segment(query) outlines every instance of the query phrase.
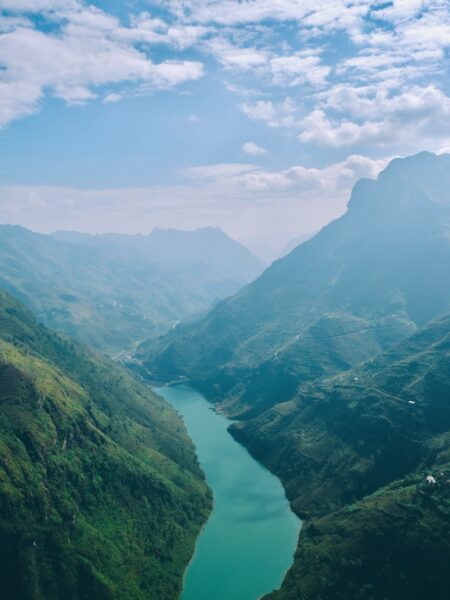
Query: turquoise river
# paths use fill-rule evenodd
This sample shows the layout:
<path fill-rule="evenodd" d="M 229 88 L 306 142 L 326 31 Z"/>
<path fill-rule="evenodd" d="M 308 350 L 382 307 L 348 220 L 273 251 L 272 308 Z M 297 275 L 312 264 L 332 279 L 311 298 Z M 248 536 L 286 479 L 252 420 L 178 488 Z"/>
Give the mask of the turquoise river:
<path fill-rule="evenodd" d="M 203 395 L 186 385 L 173 386 L 155 390 L 175 407 L 183 417 L 190 435 L 195 443 L 200 463 L 215 498 L 213 511 L 198 540 L 193 558 L 186 572 L 181 600 L 255 600 L 279 587 L 286 572 L 292 562 L 300 527 L 300 521 L 291 511 L 280 481 L 265 468 L 251 457 L 244 447 L 235 441 L 227 431 L 230 421 L 223 416 L 215 413 Z"/>

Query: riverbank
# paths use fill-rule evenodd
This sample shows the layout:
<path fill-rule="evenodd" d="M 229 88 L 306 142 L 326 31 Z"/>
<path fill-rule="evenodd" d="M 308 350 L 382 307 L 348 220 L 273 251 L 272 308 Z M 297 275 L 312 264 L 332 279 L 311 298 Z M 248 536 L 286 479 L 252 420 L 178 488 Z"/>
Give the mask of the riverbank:
<path fill-rule="evenodd" d="M 213 511 L 197 541 L 195 553 L 186 573 L 182 600 L 255 600 L 279 587 L 292 562 L 300 528 L 300 521 L 291 510 L 280 480 L 253 458 L 228 432 L 229 421 L 222 415 L 210 410 L 211 405 L 202 394 L 184 384 L 174 387 L 166 387 L 155 390 L 182 414 L 189 433 L 196 446 L 199 461 L 214 496 Z"/>

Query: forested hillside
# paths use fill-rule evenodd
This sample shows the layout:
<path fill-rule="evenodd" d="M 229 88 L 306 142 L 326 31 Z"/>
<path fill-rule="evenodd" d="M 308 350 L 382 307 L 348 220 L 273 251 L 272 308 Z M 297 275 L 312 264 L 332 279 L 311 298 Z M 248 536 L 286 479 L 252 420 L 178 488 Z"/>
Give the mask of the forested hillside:
<path fill-rule="evenodd" d="M 194 450 L 181 420 L 167 404 L 128 374 L 122 367 L 37 324 L 30 312 L 1 290 L 0 295 L 0 561 L 0 586 L 4 600 L 39 600 L 92 598 L 114 600 L 178 598 L 183 572 L 192 553 L 196 536 L 210 509 L 211 499 L 196 461 Z"/>
<path fill-rule="evenodd" d="M 232 425 L 233 434 L 256 456 L 280 476 L 296 511 L 309 519 L 301 532 L 295 562 L 288 574 L 281 591 L 269 597 L 276 599 L 306 598 L 325 600 L 340 598 L 409 600 L 429 597 L 438 600 L 447 599 L 450 580 L 448 561 L 450 554 L 450 315 L 429 325 L 378 359 L 328 383 L 305 385 L 290 402 L 278 405 L 254 421 Z"/>

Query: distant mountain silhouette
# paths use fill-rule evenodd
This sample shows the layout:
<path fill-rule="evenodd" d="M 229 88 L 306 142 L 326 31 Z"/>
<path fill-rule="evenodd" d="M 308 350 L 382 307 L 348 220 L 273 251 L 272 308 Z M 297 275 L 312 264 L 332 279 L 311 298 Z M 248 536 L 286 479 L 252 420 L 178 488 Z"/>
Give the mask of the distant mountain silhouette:
<path fill-rule="evenodd" d="M 208 228 L 190 232 L 173 230 L 154 230 L 149 236 L 112 234 L 92 235 L 75 232 L 57 232 L 51 236 L 38 234 L 17 226 L 2 225 L 0 229 L 0 285 L 27 304 L 43 323 L 61 330 L 100 350 L 114 354 L 140 340 L 157 335 L 170 328 L 177 322 L 207 309 L 213 303 L 236 290 L 259 274 L 264 265 L 241 245 L 228 237 L 220 229 Z"/>

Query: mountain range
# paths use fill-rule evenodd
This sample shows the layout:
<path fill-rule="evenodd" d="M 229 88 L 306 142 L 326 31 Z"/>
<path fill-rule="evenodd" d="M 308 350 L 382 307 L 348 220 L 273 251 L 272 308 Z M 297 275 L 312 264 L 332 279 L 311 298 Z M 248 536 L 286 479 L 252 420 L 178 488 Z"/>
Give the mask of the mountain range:
<path fill-rule="evenodd" d="M 186 377 L 212 399 L 224 401 L 233 416 L 255 415 L 276 402 L 289 399 L 300 382 L 336 374 L 371 358 L 450 307 L 450 199 L 447 191 L 450 184 L 450 156 L 423 153 L 411 158 L 393 160 L 376 180 L 362 180 L 355 186 L 346 213 L 285 257 L 275 262 L 258 278 L 235 295 L 220 302 L 207 314 L 194 322 L 179 325 L 166 335 L 142 344 L 136 351 L 150 377 L 163 378 Z"/>
<path fill-rule="evenodd" d="M 147 236 L 114 234 L 98 235 L 81 234 L 76 232 L 57 232 L 51 236 L 35 233 L 18 226 L 2 225 L 0 229 L 0 286 L 26 304 L 42 322 L 108 354 L 115 354 L 134 345 L 137 341 L 158 335 L 170 328 L 180 320 L 189 318 L 209 308 L 211 304 L 237 290 L 260 273 L 265 265 L 245 248 L 218 229 L 208 228 L 192 231 L 165 230 L 157 229 Z"/>
<path fill-rule="evenodd" d="M 160 338 L 142 343 L 136 351 L 142 375 L 155 380 L 187 379 L 235 420 L 230 432 L 281 478 L 294 510 L 305 520 L 294 563 L 281 588 L 270 598 L 329 600 L 356 598 L 360 600 L 446 599 L 450 582 L 448 571 L 450 476 L 450 156 L 422 153 L 408 158 L 393 160 L 375 180 L 362 180 L 355 185 L 345 214 L 268 268 L 260 277 L 195 321 L 179 325 Z"/>
<path fill-rule="evenodd" d="M 41 320 L 111 354 L 147 336 L 126 364 L 147 381 L 188 380 L 233 419 L 230 434 L 281 479 L 293 510 L 304 520 L 293 565 L 279 588 L 267 600 L 423 600 L 447 600 L 449 585 L 450 519 L 450 156 L 425 153 L 391 162 L 376 180 L 362 180 L 355 185 L 345 214 L 272 265 L 230 297 L 218 301 L 205 313 L 207 294 L 220 296 L 241 277 L 248 283 L 263 265 L 216 229 L 187 232 L 155 230 L 150 236 L 90 235 L 62 231 L 48 237 L 10 226 L 1 227 L 0 241 L 1 284 L 27 303 Z M 29 310 L 6 292 L 0 292 L 0 540 L 0 579 L 6 600 L 46 600 L 60 597 L 113 599 L 178 598 L 184 570 L 191 556 L 196 538 L 211 509 L 212 500 L 180 416 L 124 367 L 39 323 Z M 189 320 L 174 326 L 178 313 Z"/>

